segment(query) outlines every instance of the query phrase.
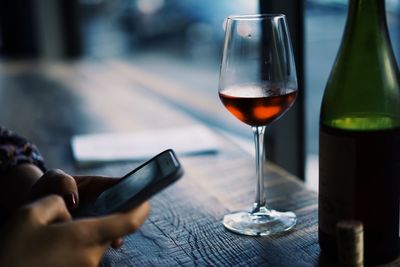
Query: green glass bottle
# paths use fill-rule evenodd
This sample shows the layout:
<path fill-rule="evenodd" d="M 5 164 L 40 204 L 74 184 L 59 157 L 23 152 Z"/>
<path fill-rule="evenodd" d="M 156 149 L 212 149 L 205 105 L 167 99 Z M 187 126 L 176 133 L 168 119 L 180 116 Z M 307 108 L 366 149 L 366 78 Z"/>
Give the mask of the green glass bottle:
<path fill-rule="evenodd" d="M 321 108 L 320 121 L 319 172 L 319 241 L 323 253 L 336 255 L 336 224 L 343 220 L 357 220 L 362 222 L 364 227 L 364 247 L 365 263 L 368 265 L 388 262 L 399 256 L 400 244 L 399 232 L 400 188 L 400 91 L 398 70 L 388 34 L 384 0 L 350 0 L 347 22 L 341 45 L 326 87 Z"/>

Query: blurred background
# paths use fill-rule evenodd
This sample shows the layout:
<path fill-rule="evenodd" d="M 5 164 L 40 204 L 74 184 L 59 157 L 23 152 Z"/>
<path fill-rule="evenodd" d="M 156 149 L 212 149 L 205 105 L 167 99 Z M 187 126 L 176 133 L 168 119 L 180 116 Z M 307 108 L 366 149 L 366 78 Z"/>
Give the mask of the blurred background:
<path fill-rule="evenodd" d="M 224 112 L 214 112 L 211 106 L 220 105 L 217 95 L 218 73 L 224 35 L 223 25 L 225 17 L 232 14 L 250 14 L 259 12 L 259 0 L 253 0 L 121 0 L 38 0 L 34 1 L 12 0 L 2 2 L 0 8 L 0 52 L 2 62 L 17 59 L 36 58 L 54 61 L 88 60 L 99 61 L 113 59 L 121 59 L 145 72 L 150 72 L 166 83 L 179 84 L 192 99 L 194 103 L 206 102 L 210 105 L 185 104 L 176 100 L 179 107 L 210 126 L 218 128 L 237 139 L 244 146 L 252 150 L 252 135 L 248 128 Z M 320 103 L 326 82 L 341 40 L 347 11 L 347 0 L 305 0 L 304 21 L 304 66 L 305 94 L 304 105 L 305 111 L 306 177 L 315 188 L 318 172 L 318 124 Z M 389 27 L 392 42 L 398 59 L 400 50 L 400 5 L 398 0 L 386 0 Z"/>

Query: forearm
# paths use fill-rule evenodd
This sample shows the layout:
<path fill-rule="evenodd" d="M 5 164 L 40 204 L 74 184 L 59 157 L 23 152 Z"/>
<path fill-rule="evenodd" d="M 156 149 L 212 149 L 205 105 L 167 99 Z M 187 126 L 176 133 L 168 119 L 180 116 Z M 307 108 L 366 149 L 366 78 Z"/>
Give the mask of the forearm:
<path fill-rule="evenodd" d="M 8 211 L 12 210 L 19 206 L 28 200 L 28 194 L 31 188 L 43 174 L 45 170 L 43 159 L 39 151 L 35 145 L 25 138 L 5 128 L 0 126 L 0 204 L 2 208 Z"/>

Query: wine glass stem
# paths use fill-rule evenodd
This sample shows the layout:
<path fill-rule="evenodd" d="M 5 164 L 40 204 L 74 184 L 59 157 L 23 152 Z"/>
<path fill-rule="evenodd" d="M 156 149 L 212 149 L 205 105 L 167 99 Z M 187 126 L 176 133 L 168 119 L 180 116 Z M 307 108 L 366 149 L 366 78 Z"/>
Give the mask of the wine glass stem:
<path fill-rule="evenodd" d="M 252 128 L 254 135 L 255 146 L 256 166 L 257 182 L 256 197 L 252 212 L 252 213 L 259 212 L 261 208 L 267 208 L 265 199 L 264 190 L 264 158 L 265 160 L 264 153 L 264 135 L 266 126 L 254 126 Z"/>

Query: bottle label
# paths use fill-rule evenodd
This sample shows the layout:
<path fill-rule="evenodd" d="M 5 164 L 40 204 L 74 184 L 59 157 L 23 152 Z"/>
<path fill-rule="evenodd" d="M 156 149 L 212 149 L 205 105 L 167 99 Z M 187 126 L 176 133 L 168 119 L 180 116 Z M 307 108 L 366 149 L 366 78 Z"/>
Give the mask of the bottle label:
<path fill-rule="evenodd" d="M 400 128 L 370 131 L 348 131 L 321 126 L 320 130 L 319 191 L 319 227 L 321 231 L 335 237 L 337 222 L 343 220 L 358 220 L 363 223 L 366 237 L 365 241 L 366 249 L 373 247 L 377 249 L 387 248 L 390 243 L 392 247 L 399 248 L 400 216 Z"/>
<path fill-rule="evenodd" d="M 333 236 L 336 230 L 336 222 L 347 219 L 352 218 L 354 213 L 354 180 L 355 170 L 354 166 L 355 142 L 350 138 L 343 136 L 337 136 L 321 131 L 320 136 L 319 182 L 319 225 L 322 231 Z"/>

